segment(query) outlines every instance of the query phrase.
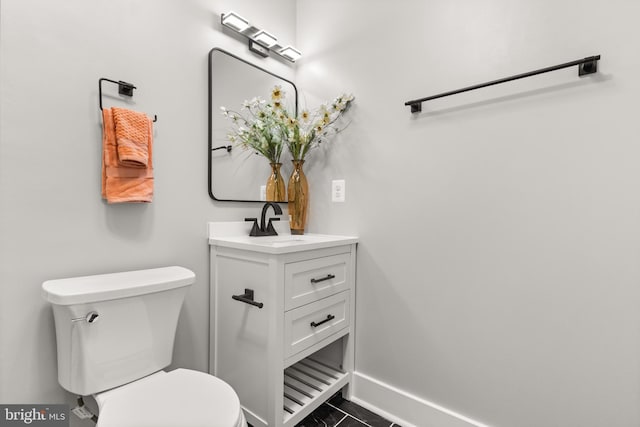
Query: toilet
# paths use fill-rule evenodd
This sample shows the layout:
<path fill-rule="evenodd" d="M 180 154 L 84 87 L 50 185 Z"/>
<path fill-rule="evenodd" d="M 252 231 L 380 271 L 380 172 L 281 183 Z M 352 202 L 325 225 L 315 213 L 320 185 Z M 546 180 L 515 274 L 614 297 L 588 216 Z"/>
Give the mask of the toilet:
<path fill-rule="evenodd" d="M 53 307 L 57 343 L 58 381 L 64 389 L 80 396 L 93 396 L 98 406 L 97 427 L 247 427 L 237 394 L 227 383 L 207 373 L 186 369 L 164 370 L 171 362 L 176 328 L 182 304 L 188 289 L 195 281 L 195 274 L 186 268 L 174 266 L 152 269 L 52 280 L 42 283 L 43 296 Z"/>

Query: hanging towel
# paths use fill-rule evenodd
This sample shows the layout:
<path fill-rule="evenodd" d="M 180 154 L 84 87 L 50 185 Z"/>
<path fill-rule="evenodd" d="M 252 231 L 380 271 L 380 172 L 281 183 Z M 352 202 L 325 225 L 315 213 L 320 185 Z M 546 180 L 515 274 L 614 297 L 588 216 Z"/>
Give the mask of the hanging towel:
<path fill-rule="evenodd" d="M 130 162 L 124 163 L 119 158 L 117 146 L 116 126 L 112 109 L 106 107 L 103 111 L 103 150 L 102 173 L 102 196 L 109 203 L 140 202 L 151 203 L 153 196 L 153 172 L 152 149 L 153 144 L 152 137 L 152 122 L 146 115 L 147 141 L 146 151 L 147 155 L 146 167 L 141 167 L 139 163 L 135 167 L 130 166 Z"/>
<path fill-rule="evenodd" d="M 145 114 L 130 110 L 114 107 L 112 110 L 115 127 L 117 151 L 120 164 L 132 167 L 146 168 L 148 166 L 149 154 L 149 140 L 151 136 L 149 132 L 149 119 Z"/>

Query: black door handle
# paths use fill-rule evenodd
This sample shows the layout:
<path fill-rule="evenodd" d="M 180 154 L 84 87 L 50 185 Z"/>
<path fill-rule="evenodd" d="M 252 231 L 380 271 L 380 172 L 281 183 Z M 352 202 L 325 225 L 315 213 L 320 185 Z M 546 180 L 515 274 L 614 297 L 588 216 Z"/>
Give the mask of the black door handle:
<path fill-rule="evenodd" d="M 329 274 L 326 276 L 318 279 L 314 278 L 310 279 L 310 282 L 313 284 L 332 279 L 334 279 L 336 276 L 332 274 Z"/>
<path fill-rule="evenodd" d="M 316 323 L 317 322 L 311 322 L 310 325 L 312 327 L 317 327 L 325 323 L 334 319 L 335 319 L 335 316 L 330 314 L 328 315 L 327 315 L 326 319 Z"/>
<path fill-rule="evenodd" d="M 254 291 L 251 289 L 245 289 L 245 293 L 242 295 L 232 295 L 232 299 L 239 301 L 261 308 L 265 305 L 264 304 L 259 302 L 254 301 Z"/>

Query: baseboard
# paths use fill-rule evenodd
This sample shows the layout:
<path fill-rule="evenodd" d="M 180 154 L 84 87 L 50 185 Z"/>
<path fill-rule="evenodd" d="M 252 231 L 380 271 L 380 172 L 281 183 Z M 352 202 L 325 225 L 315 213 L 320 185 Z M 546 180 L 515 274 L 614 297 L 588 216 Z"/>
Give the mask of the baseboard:
<path fill-rule="evenodd" d="M 352 401 L 363 407 L 372 411 L 403 427 L 490 427 L 485 424 L 476 421 L 429 401 L 420 398 L 390 385 L 358 372 L 353 373 L 353 382 Z"/>

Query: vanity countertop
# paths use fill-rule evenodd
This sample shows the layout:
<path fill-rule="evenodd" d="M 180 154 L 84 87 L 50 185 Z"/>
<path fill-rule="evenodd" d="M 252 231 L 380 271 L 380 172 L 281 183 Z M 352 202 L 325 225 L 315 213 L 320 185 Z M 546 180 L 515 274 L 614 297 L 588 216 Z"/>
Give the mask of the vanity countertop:
<path fill-rule="evenodd" d="M 208 240 L 210 245 L 246 250 L 271 254 L 291 253 L 357 243 L 358 237 L 336 235 L 314 234 L 292 235 L 288 229 L 288 222 L 274 224 L 279 235 L 254 237 L 248 235 L 252 224 L 245 222 L 209 222 L 208 227 Z"/>

